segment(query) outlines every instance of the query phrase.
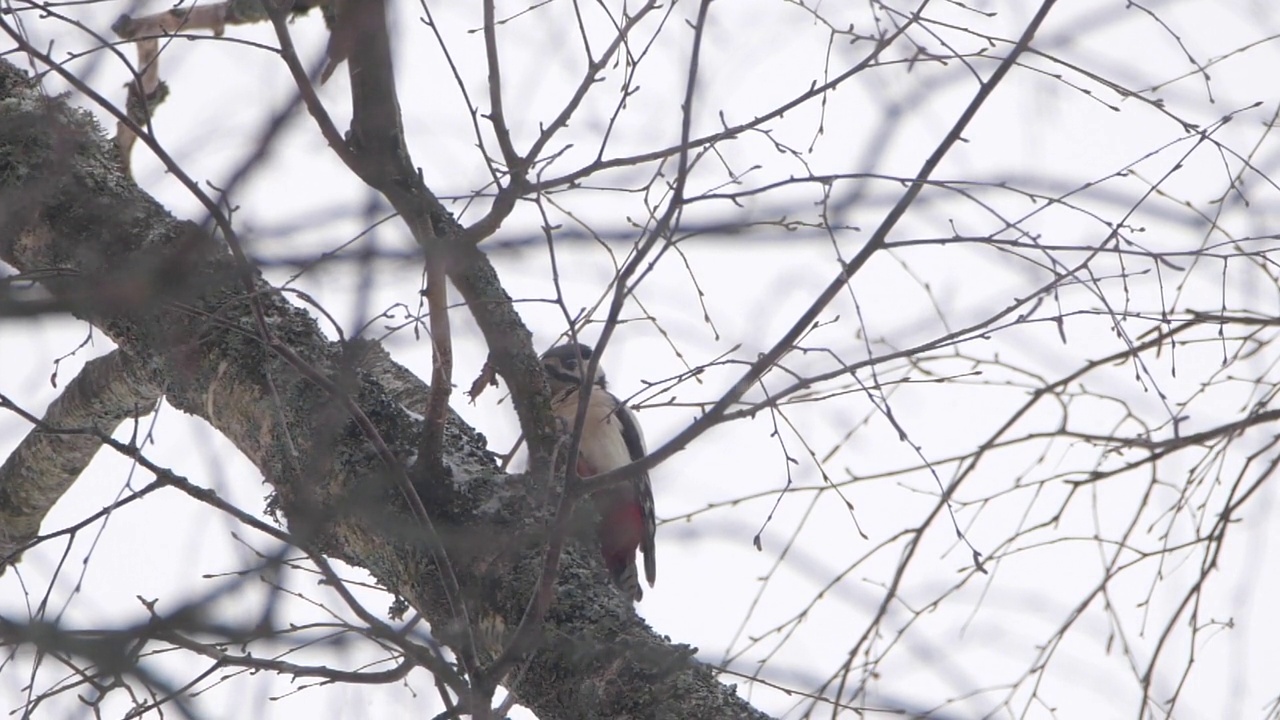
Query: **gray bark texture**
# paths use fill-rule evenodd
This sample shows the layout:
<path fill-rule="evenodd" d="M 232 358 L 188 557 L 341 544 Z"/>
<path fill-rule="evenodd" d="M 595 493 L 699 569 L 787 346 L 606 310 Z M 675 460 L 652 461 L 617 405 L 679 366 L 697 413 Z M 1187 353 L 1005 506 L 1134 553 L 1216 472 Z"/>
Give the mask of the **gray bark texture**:
<path fill-rule="evenodd" d="M 41 523 L 48 512 L 84 470 L 103 444 L 101 437 L 110 434 L 121 421 L 150 413 L 160 396 L 161 389 L 142 373 L 131 357 L 116 350 L 104 356 L 91 360 L 47 409 L 40 428 L 30 433 L 0 466 L 0 575 L 7 565 L 19 561 L 23 546 L 37 538 Z M 44 428 L 58 428 L 61 432 L 46 432 Z"/>
<path fill-rule="evenodd" d="M 499 473 L 482 435 L 451 416 L 444 431 L 442 469 L 412 477 L 443 546 L 432 549 L 381 459 L 339 395 L 353 399 L 392 454 L 410 465 L 422 433 L 409 410 L 422 412 L 428 387 L 371 343 L 338 344 L 325 338 L 314 319 L 237 261 L 221 242 L 192 223 L 175 219 L 123 172 L 115 149 L 90 114 L 45 96 L 20 69 L 0 59 L 0 260 L 23 273 L 39 273 L 55 304 L 110 336 L 133 378 L 180 410 L 199 417 L 223 434 L 259 468 L 275 492 L 272 504 L 299 545 L 366 570 L 428 619 L 436 636 L 460 653 L 470 641 L 481 664 L 498 656 L 504 637 L 519 625 L 542 566 L 544 531 L 554 510 L 555 489 L 530 476 Z M 656 634 L 612 587 L 591 551 L 569 544 L 538 646 L 503 682 L 541 718 L 764 718 L 692 657 L 693 650 Z M 45 511 L 88 461 L 82 448 L 68 467 L 30 472 L 40 466 L 18 459 L 25 469 L 0 478 L 0 538 L 31 538 L 30 518 Z M 145 390 L 102 411 L 48 422 L 110 430 L 149 400 Z M 453 568 L 472 628 L 458 628 L 434 558 L 441 549 Z M 284 345 L 330 383 L 325 385 L 284 358 L 275 347 Z M 473 275 L 496 278 L 482 253 L 470 250 Z M 35 492 L 40 501 L 14 504 Z M 265 320 L 271 340 L 264 339 L 259 320 Z M 94 437 L 76 437 L 81 444 L 98 442 Z"/>

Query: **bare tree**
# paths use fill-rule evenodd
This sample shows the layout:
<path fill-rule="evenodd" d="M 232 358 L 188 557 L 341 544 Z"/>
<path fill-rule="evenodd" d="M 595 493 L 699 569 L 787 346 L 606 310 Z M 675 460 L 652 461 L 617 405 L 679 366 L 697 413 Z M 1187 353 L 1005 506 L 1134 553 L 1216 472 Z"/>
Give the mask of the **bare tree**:
<path fill-rule="evenodd" d="M 13 433 L 0 478 L 1 695 L 19 713 L 213 716 L 232 688 L 255 713 L 278 696 L 387 685 L 409 706 L 440 717 L 643 718 L 896 715 L 934 717 L 1280 715 L 1265 634 L 1277 587 L 1263 568 L 1276 452 L 1277 289 L 1273 131 L 1280 101 L 1256 70 L 1271 63 L 1280 18 L 1262 6 L 1209 11 L 1179 2 L 997 8 L 966 2 L 815 3 L 793 0 L 384 4 L 379 0 L 155 7 L 5 3 L 0 25 L 12 47 L 0 61 L 0 259 L 13 271 L 0 286 L 0 357 L 53 378 L 39 390 L 27 368 L 0 383 L 0 431 Z M 576 476 L 582 427 L 555 423 L 538 354 L 562 338 L 590 341 L 655 441 L 643 461 L 592 477 Z M 661 580 L 638 609 L 612 586 L 596 552 L 590 496 L 650 471 L 656 479 Z M 167 556 L 199 577 L 175 591 L 125 579 Z M 97 478 L 124 478 L 106 502 L 72 500 Z M 72 348 L 39 349 L 40 328 L 63 327 Z M 202 529 L 164 526 L 179 511 L 201 518 Z M 128 543 L 106 534 L 121 525 L 144 528 Z M 217 544 L 213 561 L 177 549 Z M 63 388 L 62 362 L 83 367 Z"/>

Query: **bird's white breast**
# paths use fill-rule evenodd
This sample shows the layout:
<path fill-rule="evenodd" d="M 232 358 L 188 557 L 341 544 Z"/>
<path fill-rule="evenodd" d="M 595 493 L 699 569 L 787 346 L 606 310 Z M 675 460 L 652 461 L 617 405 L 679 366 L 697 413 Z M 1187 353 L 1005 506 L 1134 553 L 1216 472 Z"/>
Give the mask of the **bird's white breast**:
<path fill-rule="evenodd" d="M 629 464 L 632 460 L 623 437 L 617 406 L 618 401 L 606 391 L 595 389 L 591 394 L 580 447 L 579 456 L 591 469 L 593 474 L 598 474 Z M 564 418 L 569 427 L 573 426 L 578 404 L 578 394 L 574 391 L 555 406 L 554 411 L 557 416 Z"/>

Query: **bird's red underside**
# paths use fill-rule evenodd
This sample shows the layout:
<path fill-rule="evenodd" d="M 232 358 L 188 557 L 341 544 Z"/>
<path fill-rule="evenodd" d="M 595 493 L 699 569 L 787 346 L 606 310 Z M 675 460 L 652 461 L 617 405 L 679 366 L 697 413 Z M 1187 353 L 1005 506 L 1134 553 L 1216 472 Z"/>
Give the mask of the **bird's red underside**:
<path fill-rule="evenodd" d="M 598 494 L 595 498 L 595 505 L 601 519 L 597 532 L 603 558 L 611 576 L 619 577 L 627 566 L 635 562 L 635 554 L 643 536 L 645 526 L 642 508 L 629 488 L 623 487 Z M 597 473 L 586 463 L 580 459 L 577 470 L 580 477 L 588 477 Z"/>

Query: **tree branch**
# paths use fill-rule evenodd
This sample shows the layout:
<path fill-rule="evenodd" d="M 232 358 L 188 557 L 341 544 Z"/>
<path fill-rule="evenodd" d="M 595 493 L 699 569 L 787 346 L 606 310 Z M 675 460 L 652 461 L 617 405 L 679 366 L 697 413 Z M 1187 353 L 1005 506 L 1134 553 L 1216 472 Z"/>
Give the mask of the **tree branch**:
<path fill-rule="evenodd" d="M 425 615 L 437 636 L 456 650 L 469 629 L 456 628 L 430 547 L 378 454 L 345 407 L 312 377 L 263 342 L 255 314 L 269 322 L 274 337 L 320 376 L 345 376 L 350 396 L 397 459 L 411 458 L 422 429 L 403 405 L 406 397 L 426 398 L 426 388 L 401 374 L 349 372 L 351 348 L 328 341 L 308 314 L 291 304 L 257 275 L 252 276 L 253 308 L 243 283 L 245 270 L 215 239 L 172 217 L 122 173 L 114 148 L 89 115 L 47 98 L 13 65 L 0 61 L 0 260 L 24 272 L 64 267 L 75 275 L 52 274 L 43 284 L 56 297 L 71 295 L 111 277 L 132 276 L 147 292 L 112 303 L 76 303 L 74 314 L 91 322 L 163 380 L 167 399 L 176 409 L 201 417 L 223 434 L 263 472 L 294 537 L 307 549 L 363 568 Z M 572 545 L 566 550 L 544 641 L 511 687 L 526 705 L 545 717 L 763 717 L 692 658 L 693 649 L 669 643 L 649 629 L 609 585 L 594 553 Z M 417 489 L 436 522 L 475 622 L 500 640 L 480 653 L 497 653 L 504 628 L 517 626 L 538 577 L 547 488 L 542 475 L 504 476 L 497 471 L 482 437 L 451 415 L 446 423 L 444 454 L 448 471 L 417 478 Z M 451 264 L 451 274 L 467 299 L 506 298 L 506 305 L 478 319 L 487 338 L 506 324 L 524 329 L 487 262 Z M 493 342 L 494 356 L 528 379 L 540 369 L 520 366 L 521 349 L 499 339 Z M 378 378 L 395 377 L 394 390 Z M 534 412 L 526 394 L 524 413 Z"/>
<path fill-rule="evenodd" d="M 95 433 L 75 431 L 93 428 L 109 435 L 122 421 L 150 413 L 161 394 L 160 386 L 136 360 L 117 350 L 105 356 L 89 361 L 46 411 L 43 417 L 44 426 L 68 430 L 65 434 L 38 428 L 31 431 L 0 466 L 0 575 L 7 565 L 20 561 L 22 547 L 37 537 L 43 518 L 90 462 L 102 445 L 102 441 Z M 0 396 L 0 408 L 8 408 L 8 401 Z"/>

